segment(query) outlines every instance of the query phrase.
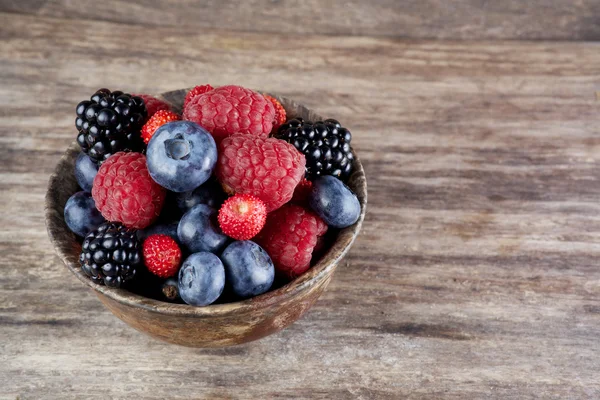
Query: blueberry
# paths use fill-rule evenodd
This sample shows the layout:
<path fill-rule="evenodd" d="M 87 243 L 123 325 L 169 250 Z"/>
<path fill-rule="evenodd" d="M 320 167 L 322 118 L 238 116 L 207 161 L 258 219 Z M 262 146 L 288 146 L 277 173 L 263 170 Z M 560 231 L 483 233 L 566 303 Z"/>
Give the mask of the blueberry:
<path fill-rule="evenodd" d="M 183 192 L 190 191 L 200 186 L 210 178 L 217 160 L 217 148 L 213 137 L 203 128 L 195 123 L 187 121 L 174 121 L 161 126 L 155 133 L 148 144 L 146 156 L 149 173 L 156 182 L 169 190 L 176 192 Z"/>
<path fill-rule="evenodd" d="M 174 222 L 167 224 L 156 224 L 144 229 L 137 231 L 138 239 L 142 242 L 148 237 L 155 234 L 163 234 L 169 236 L 175 240 L 179 245 L 180 243 L 177 233 L 178 222 Z"/>
<path fill-rule="evenodd" d="M 246 298 L 258 295 L 266 292 L 271 286 L 273 282 L 275 272 L 273 262 L 265 250 L 257 244 L 251 241 L 237 241 L 230 244 L 222 253 L 221 258 L 225 266 L 227 280 L 236 295 Z"/>
<path fill-rule="evenodd" d="M 204 252 L 199 252 L 191 255 L 184 261 L 178 275 L 178 285 L 179 293 L 184 302 L 191 305 L 200 306 L 206 306 L 216 301 L 223 291 L 225 283 L 225 274 L 224 267 L 220 259 L 215 254 Z"/>
<path fill-rule="evenodd" d="M 170 301 L 181 301 L 181 298 L 179 294 L 178 283 L 178 279 L 174 278 L 169 278 L 163 283 L 161 287 L 161 291 L 164 297 L 165 298 Z"/>
<path fill-rule="evenodd" d="M 337 228 L 344 228 L 354 224 L 358 220 L 361 210 L 360 204 L 355 194 L 341 181 L 333 176 L 325 175 L 314 180 L 312 189 L 309 198 L 309 203 L 311 208 L 330 226 Z"/>
<path fill-rule="evenodd" d="M 83 190 L 87 192 L 91 192 L 93 184 L 93 181 L 98 171 L 98 167 L 85 153 L 81 152 L 78 156 L 76 160 L 75 167 L 75 176 L 77 181 L 79 185 Z"/>
<path fill-rule="evenodd" d="M 105 220 L 96 208 L 95 203 L 92 197 L 88 192 L 81 191 L 72 195 L 68 200 L 64 209 L 64 215 L 65 221 L 70 230 L 79 236 L 83 237 L 100 226 Z"/>
<path fill-rule="evenodd" d="M 202 204 L 198 204 L 185 213 L 181 219 L 178 226 L 177 232 L 180 242 L 192 253 L 205 251 L 212 252 L 217 252 L 224 247 L 228 240 L 227 236 L 223 234 L 216 220 L 217 216 L 217 211 L 209 206 Z"/>
<path fill-rule="evenodd" d="M 210 180 L 192 191 L 175 194 L 175 200 L 178 207 L 183 214 L 196 205 L 200 204 L 204 204 L 219 210 L 226 197 L 226 196 L 218 182 L 214 180 Z"/>

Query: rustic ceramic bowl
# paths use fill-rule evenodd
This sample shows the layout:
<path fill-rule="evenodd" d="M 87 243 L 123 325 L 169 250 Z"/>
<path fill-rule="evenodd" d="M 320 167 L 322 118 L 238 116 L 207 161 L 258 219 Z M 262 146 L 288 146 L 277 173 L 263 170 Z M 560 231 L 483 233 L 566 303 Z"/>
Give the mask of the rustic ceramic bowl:
<path fill-rule="evenodd" d="M 119 318 L 136 329 L 151 336 L 168 342 L 191 347 L 221 347 L 239 344 L 259 339 L 285 328 L 303 315 L 318 298 L 329 283 L 333 273 L 342 258 L 347 252 L 358 234 L 365 215 L 367 200 L 367 189 L 364 171 L 359 159 L 355 158 L 354 171 L 348 183 L 360 200 L 362 210 L 358 223 L 340 231 L 332 246 L 310 270 L 285 286 L 244 301 L 200 307 L 163 302 L 138 295 L 123 289 L 113 289 L 93 283 L 81 270 L 78 260 L 81 247 L 64 222 L 63 211 L 65 203 L 72 194 L 79 190 L 73 173 L 74 165 L 79 150 L 75 142 L 62 157 L 50 179 L 46 200 L 46 222 L 50 239 L 58 255 L 73 274 L 94 291 L 104 305 Z M 301 117 L 311 120 L 323 119 L 305 107 L 285 98 L 274 96 L 282 103 L 289 117 Z M 181 109 L 186 90 L 178 90 L 162 94 L 162 99 L 172 104 L 175 109 Z"/>

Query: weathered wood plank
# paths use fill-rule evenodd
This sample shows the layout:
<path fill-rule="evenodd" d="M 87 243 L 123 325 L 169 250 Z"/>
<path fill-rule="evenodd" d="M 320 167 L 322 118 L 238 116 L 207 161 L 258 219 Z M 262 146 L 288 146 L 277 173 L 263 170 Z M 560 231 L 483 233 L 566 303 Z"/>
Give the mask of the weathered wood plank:
<path fill-rule="evenodd" d="M 290 34 L 365 35 L 426 39 L 515 39 L 600 40 L 600 26 L 597 19 L 600 14 L 600 0 L 506 0 L 498 1 L 476 0 L 416 0 L 406 1 L 384 0 L 365 1 L 357 0 L 306 1 L 272 0 L 201 1 L 195 0 L 105 0 L 100 2 L 92 0 L 5 0 L 0 3 L 0 10 L 63 18 L 119 22 L 137 25 L 151 25 L 185 27 L 206 30 L 225 28 L 238 31 Z"/>
<path fill-rule="evenodd" d="M 0 398 L 21 399 L 305 398 L 592 399 L 600 397 L 597 373 L 600 368 L 600 269 L 596 266 L 600 250 L 599 106 L 594 93 L 599 90 L 600 46 L 593 43 L 496 42 L 448 43 L 355 37 L 289 36 L 221 31 L 206 33 L 188 27 L 146 27 L 9 14 L 0 14 L 0 227 Z M 248 345 L 222 350 L 194 350 L 170 346 L 143 336 L 113 317 L 54 257 L 43 224 L 43 200 L 47 178 L 63 149 L 74 139 L 73 106 L 100 86 L 155 93 L 206 82 L 217 84 L 233 83 L 283 93 L 351 127 L 356 147 L 368 173 L 370 206 L 362 233 L 328 289 L 307 316 L 282 333 Z"/>

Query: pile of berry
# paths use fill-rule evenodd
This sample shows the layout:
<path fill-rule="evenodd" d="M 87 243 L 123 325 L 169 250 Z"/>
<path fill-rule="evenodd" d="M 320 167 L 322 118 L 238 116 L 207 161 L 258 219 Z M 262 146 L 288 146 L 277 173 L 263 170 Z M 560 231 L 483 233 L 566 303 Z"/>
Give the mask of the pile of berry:
<path fill-rule="evenodd" d="M 361 211 L 357 196 L 343 183 L 351 174 L 354 157 L 350 148 L 351 134 L 335 120 L 306 121 L 299 118 L 286 120 L 286 111 L 275 98 L 238 86 L 213 87 L 204 85 L 195 87 L 186 96 L 182 116 L 173 112 L 169 105 L 154 97 L 101 89 L 76 106 L 77 139 L 82 151 L 76 161 L 74 174 L 82 190 L 71 196 L 64 209 L 65 222 L 72 231 L 83 239 L 80 261 L 82 270 L 96 283 L 112 287 L 122 287 L 163 300 L 205 306 L 225 297 L 224 292 L 233 298 L 248 298 L 269 291 L 276 279 L 283 281 L 295 278 L 308 270 L 326 244 L 325 233 L 357 223 Z"/>

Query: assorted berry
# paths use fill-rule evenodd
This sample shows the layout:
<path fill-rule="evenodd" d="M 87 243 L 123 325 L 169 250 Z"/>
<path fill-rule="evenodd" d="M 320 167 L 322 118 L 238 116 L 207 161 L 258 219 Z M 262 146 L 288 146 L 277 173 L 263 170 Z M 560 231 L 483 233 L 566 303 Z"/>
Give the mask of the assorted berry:
<path fill-rule="evenodd" d="M 167 235 L 160 234 L 156 234 L 150 236 L 143 241 L 143 256 L 144 264 L 151 273 L 162 278 L 168 278 L 176 275 L 181 264 L 181 260 L 182 256 L 181 251 L 176 241 Z"/>
<path fill-rule="evenodd" d="M 305 157 L 292 146 L 284 141 L 273 138 L 260 138 L 237 134 L 224 139 L 219 146 L 219 158 L 216 170 L 216 174 L 225 191 L 230 194 L 251 194 L 262 200 L 265 204 L 268 212 L 275 210 L 291 200 L 296 187 L 303 177 L 305 168 Z"/>
<path fill-rule="evenodd" d="M 179 294 L 186 304 L 198 306 L 205 306 L 210 304 L 217 300 L 222 293 L 225 286 L 225 271 L 222 261 L 215 254 L 207 252 L 199 252 L 189 256 L 184 262 L 179 272 L 178 286 Z"/>
<path fill-rule="evenodd" d="M 308 270 L 326 250 L 332 236 L 340 229 L 353 225 L 360 219 L 361 207 L 357 197 L 344 183 L 352 173 L 354 158 L 350 145 L 351 133 L 334 119 L 312 122 L 297 118 L 287 120 L 286 110 L 276 98 L 234 85 L 213 88 L 210 84 L 193 87 L 186 95 L 181 117 L 164 101 L 145 94 L 136 95 L 102 89 L 76 107 L 77 140 L 82 150 L 75 163 L 74 175 L 82 191 L 73 194 L 66 203 L 64 211 L 65 224 L 75 234 L 83 238 L 80 260 L 82 271 L 95 283 L 117 288 L 122 286 L 137 293 L 166 301 L 202 306 L 225 301 L 231 296 L 242 299 L 260 295 L 272 289 L 275 281 L 294 279 Z"/>
<path fill-rule="evenodd" d="M 271 259 L 264 249 L 257 244 L 251 241 L 237 241 L 230 244 L 222 253 L 221 259 L 225 267 L 226 278 L 235 294 L 240 297 L 245 298 L 259 295 L 269 290 L 274 280 L 275 272 L 273 263 Z"/>
<path fill-rule="evenodd" d="M 181 300 L 179 293 L 178 284 L 178 280 L 177 276 L 172 278 L 166 279 L 163 283 L 161 287 L 161 291 L 166 300 L 174 302 Z"/>
<path fill-rule="evenodd" d="M 64 209 L 64 215 L 65 221 L 70 230 L 77 235 L 83 237 L 106 221 L 98 210 L 92 197 L 88 192 L 81 191 L 72 195 L 68 200 Z"/>
<path fill-rule="evenodd" d="M 200 94 L 202 94 L 213 90 L 214 89 L 211 85 L 208 84 L 204 85 L 196 86 L 189 91 L 186 95 L 184 100 L 183 107 L 186 108 L 187 106 L 193 98 Z"/>
<path fill-rule="evenodd" d="M 158 128 L 167 123 L 180 120 L 182 118 L 177 114 L 168 110 L 159 110 L 151 116 L 141 129 L 141 136 L 144 143 L 147 144 L 150 140 Z"/>
<path fill-rule="evenodd" d="M 185 213 L 179 222 L 177 232 L 180 242 L 190 253 L 201 252 L 210 252 L 217 253 L 226 245 L 228 238 L 221 230 L 217 221 L 217 210 L 203 204 L 198 204 Z"/>
<path fill-rule="evenodd" d="M 246 194 L 239 194 L 229 198 L 222 206 L 219 211 L 218 218 L 219 224 L 223 232 L 228 236 L 237 240 L 248 240 L 257 235 L 265 224 L 267 214 L 266 207 L 263 201 L 254 196 Z"/>
<path fill-rule="evenodd" d="M 321 218 L 314 213 L 296 205 L 288 204 L 268 215 L 266 225 L 256 239 L 257 243 L 265 249 L 273 261 L 277 272 L 289 278 L 294 278 L 302 274 L 310 267 L 313 251 L 319 238 L 325 234 L 328 228 Z"/>
<path fill-rule="evenodd" d="M 139 151 L 141 147 L 140 129 L 145 122 L 148 115 L 144 100 L 140 97 L 117 91 L 112 92 L 107 89 L 100 89 L 87 100 L 80 102 L 76 108 L 77 117 L 75 125 L 79 132 L 77 141 L 83 152 L 87 154 L 94 163 L 100 164 L 117 152 L 126 150 Z"/>
<path fill-rule="evenodd" d="M 264 95 L 265 98 L 273 104 L 275 112 L 274 120 L 273 125 L 273 130 L 276 130 L 282 125 L 286 122 L 287 115 L 285 109 L 277 99 L 273 97 L 268 95 Z"/>
<path fill-rule="evenodd" d="M 166 193 L 165 189 L 153 181 L 150 177 L 146 163 L 146 157 L 140 153 L 128 153 L 120 152 L 109 158 L 100 168 L 94 180 L 92 195 L 96 203 L 96 207 L 108 221 L 120 222 L 129 228 L 142 229 L 147 227 L 154 222 L 159 215 L 162 208 Z"/>
<path fill-rule="evenodd" d="M 98 165 L 91 160 L 86 154 L 82 152 L 78 156 L 75 163 L 75 170 L 74 168 L 75 177 L 79 185 L 83 190 L 87 192 L 91 192 L 93 184 L 93 181 L 98 171 Z"/>
<path fill-rule="evenodd" d="M 352 225 L 357 222 L 360 216 L 361 208 L 357 197 L 344 183 L 332 176 L 322 176 L 314 181 L 309 196 L 309 205 L 328 225 L 337 228 L 344 228 Z"/>
<path fill-rule="evenodd" d="M 196 189 L 210 178 L 217 161 L 217 147 L 211 135 L 203 128 L 195 123 L 187 121 L 177 121 L 165 124 L 156 131 L 148 144 L 146 153 L 148 169 L 153 180 L 165 188 L 175 192 L 184 192 Z"/>
<path fill-rule="evenodd" d="M 331 175 L 345 181 L 351 174 L 354 157 L 351 150 L 351 133 L 336 120 L 330 119 L 315 122 L 305 121 L 301 118 L 296 118 L 282 125 L 275 136 L 290 143 L 306 156 L 306 176 L 312 180 L 321 175 Z"/>
<path fill-rule="evenodd" d="M 239 86 L 230 85 L 220 87 L 192 97 L 184 108 L 183 119 L 195 122 L 203 127 L 211 133 L 218 144 L 225 138 L 234 134 L 244 134 L 256 137 L 266 137 L 271 133 L 275 116 L 275 111 L 272 103 L 261 94 Z"/>
<path fill-rule="evenodd" d="M 85 238 L 82 245 L 82 252 L 79 259 L 83 272 L 95 282 L 104 284 L 110 287 L 118 287 L 134 278 L 138 270 L 142 265 L 141 244 L 137 238 L 135 230 L 129 229 L 118 223 L 107 222 L 101 225 L 95 230 L 89 233 Z"/>

